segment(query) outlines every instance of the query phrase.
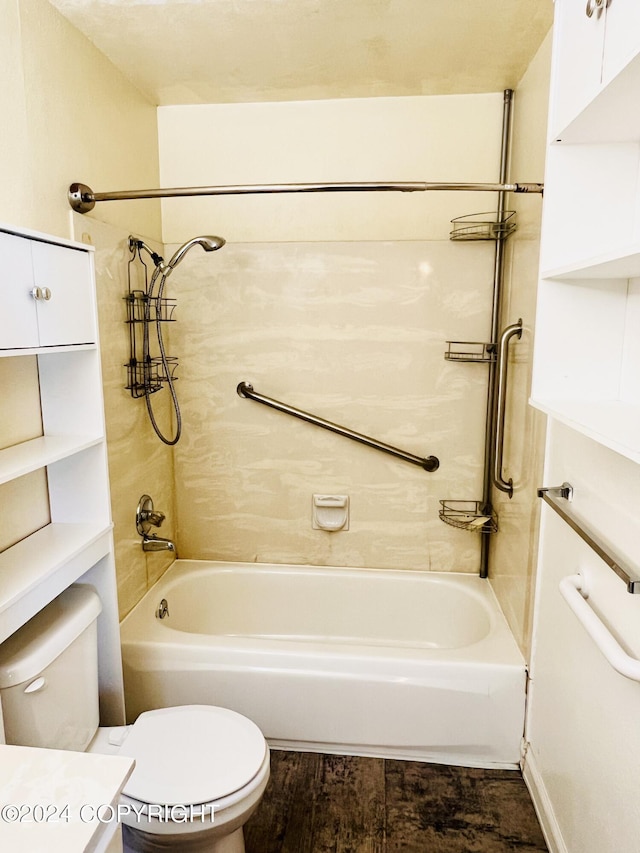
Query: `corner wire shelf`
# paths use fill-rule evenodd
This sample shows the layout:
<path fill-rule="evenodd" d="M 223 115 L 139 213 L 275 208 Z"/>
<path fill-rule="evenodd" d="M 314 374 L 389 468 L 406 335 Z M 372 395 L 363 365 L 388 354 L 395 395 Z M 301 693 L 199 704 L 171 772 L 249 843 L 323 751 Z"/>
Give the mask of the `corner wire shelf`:
<path fill-rule="evenodd" d="M 485 505 L 480 501 L 466 500 L 447 500 L 439 500 L 441 507 L 439 511 L 439 518 L 445 523 L 456 528 L 476 533 L 498 533 L 498 517 L 492 507 Z"/>
<path fill-rule="evenodd" d="M 497 212 L 476 213 L 455 218 L 451 220 L 452 228 L 449 235 L 451 240 L 462 241 L 492 241 L 505 239 L 516 230 L 515 211 L 504 211 L 500 220 Z"/>
<path fill-rule="evenodd" d="M 494 343 L 480 342 L 446 341 L 447 349 L 444 354 L 445 360 L 461 362 L 476 363 L 491 363 L 496 361 L 497 355 L 497 348 Z"/>

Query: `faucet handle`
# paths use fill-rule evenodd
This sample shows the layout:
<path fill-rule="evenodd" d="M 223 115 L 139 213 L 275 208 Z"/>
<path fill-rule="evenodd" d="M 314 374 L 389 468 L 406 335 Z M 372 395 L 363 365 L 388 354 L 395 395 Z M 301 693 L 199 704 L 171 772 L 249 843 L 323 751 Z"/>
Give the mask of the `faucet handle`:
<path fill-rule="evenodd" d="M 153 501 L 150 496 L 145 494 L 140 498 L 136 512 L 136 528 L 139 535 L 144 537 L 148 534 L 151 527 L 159 527 L 165 519 L 165 514 L 158 511 L 154 511 Z"/>
<path fill-rule="evenodd" d="M 141 513 L 141 518 L 143 522 L 147 521 L 150 525 L 158 527 L 161 526 L 165 518 L 165 514 L 161 512 L 157 511 L 149 510 L 143 510 Z"/>

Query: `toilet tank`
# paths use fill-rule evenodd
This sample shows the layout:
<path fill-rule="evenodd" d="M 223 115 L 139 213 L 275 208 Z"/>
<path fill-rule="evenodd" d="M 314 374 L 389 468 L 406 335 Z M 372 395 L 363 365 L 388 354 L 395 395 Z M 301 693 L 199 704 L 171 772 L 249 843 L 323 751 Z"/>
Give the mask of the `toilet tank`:
<path fill-rule="evenodd" d="M 97 642 L 97 618 L 102 608 L 98 595 L 90 587 L 78 585 L 67 589 L 0 645 L 0 700 L 7 744 L 84 751 L 95 733 L 99 724 Z"/>

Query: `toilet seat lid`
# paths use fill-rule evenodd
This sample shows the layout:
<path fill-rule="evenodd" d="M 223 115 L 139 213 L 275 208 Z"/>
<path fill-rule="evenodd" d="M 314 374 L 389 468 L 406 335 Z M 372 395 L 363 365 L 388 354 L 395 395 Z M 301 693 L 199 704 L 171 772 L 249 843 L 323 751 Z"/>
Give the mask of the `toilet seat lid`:
<path fill-rule="evenodd" d="M 134 758 L 136 762 L 134 770 L 122 791 L 127 797 L 149 804 L 170 805 L 208 803 L 231 794 L 248 784 L 261 769 L 267 749 L 266 742 L 259 728 L 249 719 L 231 710 L 212 706 L 190 705 L 145 712 L 138 717 L 118 753 Z"/>

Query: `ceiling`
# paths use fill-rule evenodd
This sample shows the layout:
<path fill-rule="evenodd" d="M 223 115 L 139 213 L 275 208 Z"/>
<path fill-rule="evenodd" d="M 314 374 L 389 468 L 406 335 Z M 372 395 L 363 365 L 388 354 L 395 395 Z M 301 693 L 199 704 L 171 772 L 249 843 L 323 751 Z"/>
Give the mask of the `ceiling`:
<path fill-rule="evenodd" d="M 49 0 L 55 7 L 92 42 L 154 103 L 160 105 L 272 101 L 493 92 L 515 87 L 550 27 L 553 13 L 553 0 Z"/>

